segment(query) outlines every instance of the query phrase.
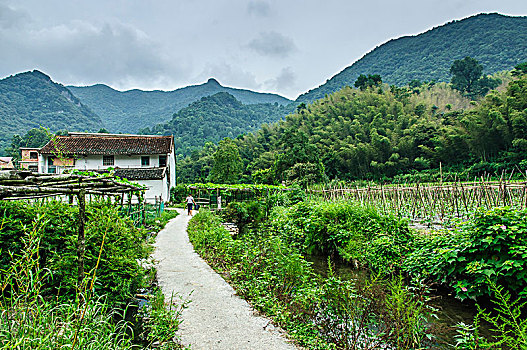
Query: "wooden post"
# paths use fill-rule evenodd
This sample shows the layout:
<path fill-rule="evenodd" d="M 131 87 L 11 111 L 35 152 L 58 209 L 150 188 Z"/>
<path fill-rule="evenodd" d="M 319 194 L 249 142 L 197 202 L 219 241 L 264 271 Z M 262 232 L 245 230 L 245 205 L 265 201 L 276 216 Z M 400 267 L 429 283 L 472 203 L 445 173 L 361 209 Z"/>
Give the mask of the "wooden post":
<path fill-rule="evenodd" d="M 78 215 L 78 234 L 77 249 L 78 271 L 78 288 L 81 289 L 84 277 L 84 267 L 85 245 L 85 197 L 85 190 L 81 190 L 77 195 L 79 212 Z"/>

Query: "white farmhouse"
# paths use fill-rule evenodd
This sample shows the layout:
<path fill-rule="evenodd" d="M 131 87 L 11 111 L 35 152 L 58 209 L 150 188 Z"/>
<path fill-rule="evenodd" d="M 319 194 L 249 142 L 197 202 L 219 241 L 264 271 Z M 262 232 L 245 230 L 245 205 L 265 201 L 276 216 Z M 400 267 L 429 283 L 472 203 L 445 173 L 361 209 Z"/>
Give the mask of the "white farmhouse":
<path fill-rule="evenodd" d="M 164 201 L 168 201 L 170 197 L 170 188 L 175 186 L 176 168 L 175 159 L 174 140 L 173 136 L 162 136 L 92 133 L 70 133 L 66 136 L 57 136 L 40 149 L 40 156 L 38 162 L 38 172 L 43 173 L 60 173 L 69 168 L 103 172 L 112 167 L 115 171 L 115 175 L 139 183 L 148 187 L 145 196 L 146 200 L 150 202 L 155 201 L 156 197 Z"/>

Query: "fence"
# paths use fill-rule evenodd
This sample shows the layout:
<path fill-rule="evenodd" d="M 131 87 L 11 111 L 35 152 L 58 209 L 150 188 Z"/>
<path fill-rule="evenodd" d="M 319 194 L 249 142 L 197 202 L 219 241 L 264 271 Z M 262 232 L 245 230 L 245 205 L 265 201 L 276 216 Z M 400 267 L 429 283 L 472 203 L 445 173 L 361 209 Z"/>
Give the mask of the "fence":
<path fill-rule="evenodd" d="M 326 200 L 337 200 L 344 199 L 353 200 L 361 204 L 373 207 L 382 212 L 408 218 L 417 225 L 435 226 L 447 224 L 454 219 L 464 219 L 470 217 L 474 211 L 480 208 L 487 209 L 498 206 L 507 206 L 519 209 L 527 208 L 527 182 L 510 182 L 505 180 L 495 181 L 487 181 L 482 177 L 481 180 L 470 182 L 454 182 L 446 184 L 430 185 L 414 184 L 348 188 L 333 188 L 313 190 L 308 191 L 311 195 Z"/>

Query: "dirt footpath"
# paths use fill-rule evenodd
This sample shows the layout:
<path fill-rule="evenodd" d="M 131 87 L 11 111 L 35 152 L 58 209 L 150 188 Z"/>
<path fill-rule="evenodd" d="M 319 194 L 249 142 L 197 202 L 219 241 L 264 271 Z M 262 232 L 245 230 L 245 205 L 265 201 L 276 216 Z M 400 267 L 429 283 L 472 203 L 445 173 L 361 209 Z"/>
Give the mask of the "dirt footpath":
<path fill-rule="evenodd" d="M 274 327 L 268 319 L 255 315 L 253 310 L 247 302 L 235 295 L 233 288 L 227 283 L 202 260 L 194 250 L 188 239 L 186 229 L 190 217 L 181 210 L 179 216 L 169 222 L 165 228 L 157 236 L 155 247 L 154 257 L 158 262 L 157 270 L 159 284 L 167 299 L 174 293 L 191 300 L 188 308 L 183 311 L 182 317 L 183 321 L 178 333 L 184 345 L 190 345 L 192 350 L 211 349 L 225 350 L 260 349 L 264 350 L 299 349 L 294 345 L 288 342 L 282 332 Z"/>

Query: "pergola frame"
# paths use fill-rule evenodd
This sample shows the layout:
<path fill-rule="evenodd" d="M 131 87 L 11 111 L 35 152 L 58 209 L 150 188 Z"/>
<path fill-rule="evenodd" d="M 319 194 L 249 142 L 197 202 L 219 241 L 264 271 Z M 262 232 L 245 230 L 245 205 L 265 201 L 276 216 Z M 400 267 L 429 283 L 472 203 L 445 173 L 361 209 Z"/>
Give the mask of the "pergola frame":
<path fill-rule="evenodd" d="M 75 196 L 79 207 L 78 222 L 78 235 L 77 248 L 78 270 L 78 285 L 81 286 L 84 278 L 85 233 L 85 210 L 86 194 L 95 195 L 120 196 L 123 204 L 125 194 L 129 194 L 129 202 L 133 193 L 138 193 L 146 191 L 146 187 L 127 183 L 120 182 L 115 177 L 109 176 L 88 176 L 76 174 L 41 174 L 28 171 L 8 170 L 0 171 L 0 200 L 26 200 L 37 199 L 54 196 Z"/>

